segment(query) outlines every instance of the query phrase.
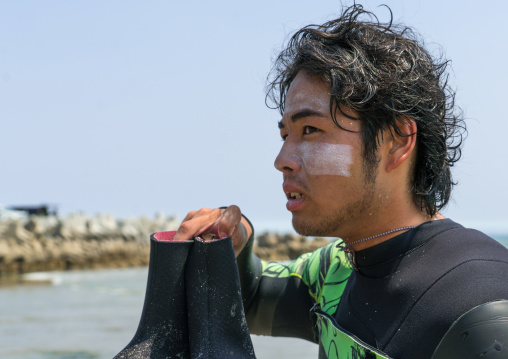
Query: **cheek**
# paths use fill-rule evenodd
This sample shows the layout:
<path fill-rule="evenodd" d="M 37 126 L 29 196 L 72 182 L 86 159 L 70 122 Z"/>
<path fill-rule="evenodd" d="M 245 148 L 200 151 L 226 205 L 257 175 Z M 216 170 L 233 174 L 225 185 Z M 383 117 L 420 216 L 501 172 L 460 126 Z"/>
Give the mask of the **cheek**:
<path fill-rule="evenodd" d="M 350 169 L 353 162 L 353 151 L 352 146 L 343 144 L 313 143 L 304 142 L 300 147 L 302 163 L 309 174 L 314 175 L 336 175 L 346 177 L 351 177 L 351 173 Z"/>

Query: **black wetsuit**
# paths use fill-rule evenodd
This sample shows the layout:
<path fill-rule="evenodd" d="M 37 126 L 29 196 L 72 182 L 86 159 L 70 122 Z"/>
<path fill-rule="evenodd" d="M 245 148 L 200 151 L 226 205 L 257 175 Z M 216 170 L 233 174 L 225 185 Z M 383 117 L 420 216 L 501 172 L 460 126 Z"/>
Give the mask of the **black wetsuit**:
<path fill-rule="evenodd" d="M 352 273 L 335 316 L 338 324 L 371 345 L 396 358 L 430 358 L 441 339 L 452 324 L 460 315 L 481 304 L 501 299 L 508 299 L 508 249 L 477 230 L 467 229 L 448 219 L 438 221 L 429 222 L 380 244 L 358 252 L 356 256 L 359 271 Z"/>
<path fill-rule="evenodd" d="M 455 321 L 463 314 L 482 304 L 508 298 L 508 250 L 496 241 L 476 230 L 467 229 L 448 219 L 424 223 L 416 228 L 375 246 L 355 253 L 359 272 L 353 271 L 339 300 L 338 307 L 326 312 L 332 314 L 341 329 L 393 358 L 430 358 L 443 337 Z M 238 257 L 248 321 L 251 332 L 275 335 L 284 335 L 282 328 L 302 328 L 301 319 L 307 327 L 313 320 L 303 319 L 304 308 L 308 308 L 315 301 L 312 288 L 300 278 L 293 276 L 265 277 L 255 259 L 246 260 L 247 254 Z M 298 332 L 287 330 L 287 335 L 308 338 L 309 328 Z M 322 262 L 319 278 L 326 278 L 330 263 Z M 324 348 L 321 344 L 320 357 L 330 356 L 330 347 Z M 292 312 L 288 292 L 293 296 L 295 305 L 294 316 Z"/>

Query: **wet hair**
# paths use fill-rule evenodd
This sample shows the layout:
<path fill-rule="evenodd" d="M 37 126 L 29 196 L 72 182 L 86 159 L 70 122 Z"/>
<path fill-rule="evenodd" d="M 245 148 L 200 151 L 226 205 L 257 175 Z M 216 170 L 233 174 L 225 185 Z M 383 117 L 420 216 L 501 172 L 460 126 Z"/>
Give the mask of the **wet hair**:
<path fill-rule="evenodd" d="M 450 88 L 446 71 L 449 62 L 441 57 L 435 58 L 423 47 L 423 40 L 409 27 L 392 23 L 393 15 L 388 23 L 383 23 L 371 12 L 364 10 L 361 5 L 356 4 L 344 9 L 340 17 L 321 25 L 309 25 L 297 31 L 289 40 L 284 49 L 278 56 L 268 77 L 267 100 L 269 107 L 276 108 L 283 114 L 286 95 L 293 80 L 301 70 L 312 76 L 317 76 L 331 87 L 330 112 L 334 123 L 343 130 L 353 132 L 339 125 L 335 115 L 337 111 L 350 118 L 361 121 L 364 165 L 367 177 L 374 178 L 378 162 L 377 151 L 382 133 L 387 130 L 403 137 L 396 122 L 406 117 L 413 118 L 417 126 L 416 158 L 411 180 L 414 204 L 431 217 L 448 203 L 452 188 L 456 184 L 453 180 L 450 169 L 461 157 L 461 146 L 467 132 L 461 111 L 454 106 L 455 92 Z M 344 112 L 344 106 L 354 109 L 359 116 L 352 117 Z"/>

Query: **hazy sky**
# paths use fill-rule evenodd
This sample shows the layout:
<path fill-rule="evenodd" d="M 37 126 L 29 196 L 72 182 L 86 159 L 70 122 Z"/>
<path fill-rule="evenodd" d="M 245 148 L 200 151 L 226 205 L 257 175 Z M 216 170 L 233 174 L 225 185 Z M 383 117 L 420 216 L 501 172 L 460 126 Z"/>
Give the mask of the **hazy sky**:
<path fill-rule="evenodd" d="M 92 215 L 100 211 L 121 217 L 153 215 L 156 211 L 183 216 L 189 210 L 237 203 L 259 229 L 290 228 L 290 214 L 286 211 L 281 174 L 273 168 L 273 161 L 281 145 L 277 127 L 279 114 L 264 105 L 265 79 L 277 51 L 292 32 L 308 23 L 321 23 L 336 16 L 340 9 L 340 1 L 198 1 L 61 1 L 1 1 L 0 6 L 0 160 L 2 170 L 0 203 L 6 205 L 55 203 L 63 215 L 79 211 Z M 452 61 L 451 83 L 457 88 L 457 102 L 464 110 L 470 128 L 461 164 L 454 169 L 454 176 L 460 183 L 445 214 L 453 219 L 493 232 L 508 229 L 507 156 L 507 71 L 508 1 L 362 1 L 366 8 L 376 12 L 382 20 L 387 20 L 389 12 L 378 4 L 389 4 L 396 20 L 413 26 L 422 34 L 433 53 L 444 52 Z"/>

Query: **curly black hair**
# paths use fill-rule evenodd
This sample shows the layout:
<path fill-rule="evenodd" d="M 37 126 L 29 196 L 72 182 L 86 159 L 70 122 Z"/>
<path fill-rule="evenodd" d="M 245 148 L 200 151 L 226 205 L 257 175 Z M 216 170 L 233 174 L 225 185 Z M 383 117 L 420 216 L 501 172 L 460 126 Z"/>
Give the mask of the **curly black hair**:
<path fill-rule="evenodd" d="M 364 164 L 368 175 L 373 176 L 378 163 L 377 151 L 381 133 L 386 130 L 402 135 L 397 125 L 397 120 L 404 116 L 412 118 L 417 126 L 417 151 L 412 182 L 413 199 L 416 206 L 432 217 L 448 203 L 454 184 L 450 169 L 461 157 L 461 146 L 467 132 L 461 111 L 454 106 L 455 92 L 450 88 L 446 71 L 449 61 L 433 57 L 424 47 L 421 39 L 411 28 L 393 23 L 393 14 L 389 23 L 381 23 L 373 12 L 365 11 L 361 5 L 356 4 L 344 9 L 340 17 L 321 25 L 309 25 L 297 31 L 290 39 L 286 47 L 278 56 L 268 77 L 267 105 L 271 100 L 283 115 L 286 94 L 297 73 L 302 70 L 311 75 L 317 75 L 331 87 L 330 112 L 334 123 L 344 130 L 349 131 L 338 124 L 335 115 L 337 110 L 349 117 L 340 106 L 346 106 L 356 111 L 361 124 Z"/>

